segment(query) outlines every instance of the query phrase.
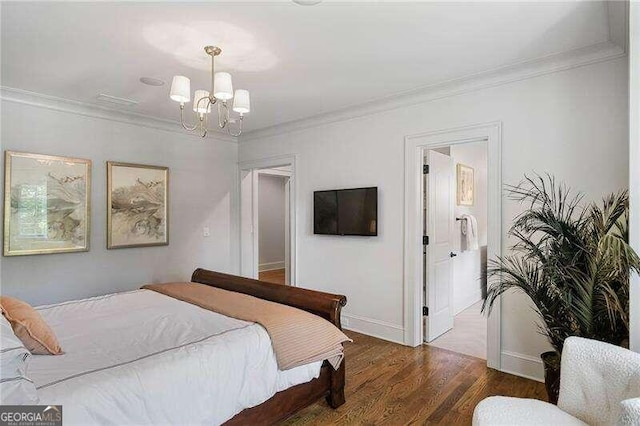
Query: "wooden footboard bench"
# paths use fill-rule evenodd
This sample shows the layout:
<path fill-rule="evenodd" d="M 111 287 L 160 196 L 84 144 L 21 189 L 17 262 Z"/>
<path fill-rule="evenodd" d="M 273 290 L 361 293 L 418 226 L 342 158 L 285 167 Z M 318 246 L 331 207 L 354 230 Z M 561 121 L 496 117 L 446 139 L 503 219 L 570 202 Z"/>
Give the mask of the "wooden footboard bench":
<path fill-rule="evenodd" d="M 285 419 L 305 407 L 324 397 L 332 408 L 337 408 L 345 402 L 344 391 L 346 358 L 341 364 L 339 369 L 335 370 L 327 361 L 323 363 L 319 377 L 307 383 L 297 385 L 277 393 L 268 400 L 257 406 L 244 410 L 224 424 L 229 425 L 260 424 L 272 424 Z M 340 313 L 347 301 L 345 296 L 326 293 L 300 288 L 265 282 L 247 278 L 200 269 L 196 269 L 192 276 L 191 281 L 245 294 L 301 309 L 324 318 L 341 329 Z"/>

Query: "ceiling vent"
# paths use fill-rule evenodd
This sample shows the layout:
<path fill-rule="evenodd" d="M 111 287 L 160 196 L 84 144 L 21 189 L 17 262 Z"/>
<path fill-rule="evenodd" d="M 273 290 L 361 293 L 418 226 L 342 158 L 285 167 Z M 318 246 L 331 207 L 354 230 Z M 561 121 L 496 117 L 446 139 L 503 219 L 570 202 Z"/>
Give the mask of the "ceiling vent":
<path fill-rule="evenodd" d="M 96 97 L 98 101 L 117 105 L 122 106 L 134 106 L 138 104 L 138 101 L 113 96 L 104 94 L 100 94 Z"/>
<path fill-rule="evenodd" d="M 146 85 L 160 87 L 158 86 L 162 86 L 166 83 L 162 80 L 157 78 L 149 77 L 142 77 L 138 80 L 142 83 Z"/>

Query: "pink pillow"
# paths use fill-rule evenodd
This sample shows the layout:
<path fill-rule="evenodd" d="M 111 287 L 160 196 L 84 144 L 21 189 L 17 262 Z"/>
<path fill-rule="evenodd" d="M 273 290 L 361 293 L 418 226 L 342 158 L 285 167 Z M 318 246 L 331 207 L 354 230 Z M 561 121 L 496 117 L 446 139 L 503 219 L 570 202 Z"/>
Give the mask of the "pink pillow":
<path fill-rule="evenodd" d="M 10 297 L 4 296 L 0 296 L 0 309 L 5 317 L 9 322 L 15 334 L 32 354 L 43 355 L 58 355 L 63 353 L 61 348 L 53 331 L 38 312 L 26 302 Z"/>

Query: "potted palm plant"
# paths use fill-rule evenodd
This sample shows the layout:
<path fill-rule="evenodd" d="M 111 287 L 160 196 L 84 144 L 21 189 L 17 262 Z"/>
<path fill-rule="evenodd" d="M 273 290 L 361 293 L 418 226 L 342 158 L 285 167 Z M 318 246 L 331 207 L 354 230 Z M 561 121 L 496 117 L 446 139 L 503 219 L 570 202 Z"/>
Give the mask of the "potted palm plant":
<path fill-rule="evenodd" d="M 508 197 L 523 204 L 527 207 L 515 220 L 508 234 L 514 240 L 510 254 L 491 260 L 488 270 L 490 284 L 482 311 L 490 311 L 502 293 L 512 289 L 523 292 L 533 302 L 533 307 L 540 318 L 539 331 L 547 337 L 554 350 L 541 355 L 545 371 L 545 383 L 550 402 L 557 403 L 560 373 L 560 356 L 565 338 L 572 336 L 580 336 L 628 347 L 629 323 L 629 280 L 631 271 L 640 271 L 640 259 L 628 243 L 628 192 L 623 191 L 609 195 L 599 203 L 583 204 L 583 194 L 574 194 L 563 184 L 557 184 L 553 176 L 537 176 L 525 178 L 518 186 L 508 186 Z"/>

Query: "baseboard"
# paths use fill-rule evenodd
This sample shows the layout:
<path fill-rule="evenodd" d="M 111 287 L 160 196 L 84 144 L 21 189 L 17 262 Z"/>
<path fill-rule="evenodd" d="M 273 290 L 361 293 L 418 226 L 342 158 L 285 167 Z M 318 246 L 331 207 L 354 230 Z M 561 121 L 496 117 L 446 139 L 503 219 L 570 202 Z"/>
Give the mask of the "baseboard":
<path fill-rule="evenodd" d="M 343 314 L 341 319 L 343 328 L 349 330 L 399 344 L 404 344 L 404 327 L 383 321 L 349 314 Z"/>
<path fill-rule="evenodd" d="M 261 272 L 273 270 L 284 269 L 285 267 L 285 263 L 284 261 L 280 261 L 278 262 L 271 262 L 260 264 L 259 265 L 259 272 Z"/>
<path fill-rule="evenodd" d="M 532 357 L 527 355 L 506 351 L 502 351 L 501 356 L 501 371 L 541 382 L 544 382 L 544 370 L 542 360 L 538 357 Z"/>

